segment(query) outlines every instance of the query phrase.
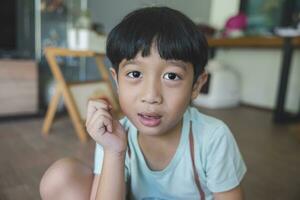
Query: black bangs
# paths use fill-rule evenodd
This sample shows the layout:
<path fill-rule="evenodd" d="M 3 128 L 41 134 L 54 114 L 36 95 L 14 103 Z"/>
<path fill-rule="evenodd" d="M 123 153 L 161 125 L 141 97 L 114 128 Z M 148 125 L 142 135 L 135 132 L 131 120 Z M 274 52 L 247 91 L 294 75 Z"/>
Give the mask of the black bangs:
<path fill-rule="evenodd" d="M 140 52 L 143 57 L 150 55 L 151 48 L 154 44 L 157 49 L 161 58 L 168 60 L 168 59 L 181 60 L 193 64 L 194 68 L 195 78 L 202 72 L 207 62 L 208 48 L 206 40 L 204 36 L 192 21 L 180 12 L 167 7 L 151 7 L 147 8 L 144 8 L 134 11 L 126 16 L 108 35 L 106 52 L 108 57 L 112 63 L 117 72 L 120 62 L 124 59 L 131 60 Z"/>

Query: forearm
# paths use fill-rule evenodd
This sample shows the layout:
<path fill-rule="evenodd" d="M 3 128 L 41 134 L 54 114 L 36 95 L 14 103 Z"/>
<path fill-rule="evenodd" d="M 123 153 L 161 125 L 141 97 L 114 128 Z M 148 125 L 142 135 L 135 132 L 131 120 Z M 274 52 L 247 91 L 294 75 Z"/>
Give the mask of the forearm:
<path fill-rule="evenodd" d="M 125 199 L 126 194 L 125 177 L 124 171 L 125 161 L 125 154 L 116 154 L 105 152 L 104 155 L 104 159 L 99 186 L 97 190 L 97 193 L 96 200 L 101 200 L 105 199 L 114 200 L 121 200 Z"/>

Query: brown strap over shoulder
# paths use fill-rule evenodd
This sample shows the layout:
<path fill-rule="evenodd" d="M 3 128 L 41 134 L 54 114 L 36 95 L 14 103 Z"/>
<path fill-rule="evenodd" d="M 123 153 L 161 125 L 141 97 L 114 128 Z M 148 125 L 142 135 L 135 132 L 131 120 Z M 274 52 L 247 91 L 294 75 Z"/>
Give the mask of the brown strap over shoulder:
<path fill-rule="evenodd" d="M 128 157 L 131 158 L 131 150 L 129 145 L 129 141 L 128 140 L 127 147 L 128 153 Z M 129 129 L 129 127 L 126 131 L 126 134 L 128 138 Z"/>
<path fill-rule="evenodd" d="M 205 200 L 205 196 L 204 192 L 201 187 L 200 180 L 200 178 L 196 169 L 195 162 L 195 155 L 194 151 L 195 153 L 194 146 L 194 140 L 192 130 L 192 123 L 190 120 L 190 130 L 189 137 L 190 151 L 192 163 L 194 175 L 194 179 L 198 190 L 199 192 L 200 198 L 201 200 Z"/>

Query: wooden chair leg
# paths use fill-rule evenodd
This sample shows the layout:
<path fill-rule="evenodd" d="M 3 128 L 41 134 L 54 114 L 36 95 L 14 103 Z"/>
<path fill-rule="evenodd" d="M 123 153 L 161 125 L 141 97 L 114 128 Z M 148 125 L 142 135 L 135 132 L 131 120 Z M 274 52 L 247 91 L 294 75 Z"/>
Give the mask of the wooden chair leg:
<path fill-rule="evenodd" d="M 66 90 L 63 90 L 65 102 L 67 108 L 73 124 L 75 128 L 77 134 L 81 142 L 86 142 L 88 138 L 87 139 L 87 135 L 82 119 L 81 121 L 80 115 L 76 109 L 76 106 L 74 101 L 72 97 L 69 89 L 64 89 Z"/>
<path fill-rule="evenodd" d="M 62 95 L 62 91 L 60 86 L 58 85 L 60 84 L 56 84 L 55 93 L 52 97 L 48 108 L 47 111 L 43 125 L 42 130 L 43 135 L 48 135 L 49 133 L 50 127 L 52 126 L 54 117 L 56 112 L 59 101 Z"/>

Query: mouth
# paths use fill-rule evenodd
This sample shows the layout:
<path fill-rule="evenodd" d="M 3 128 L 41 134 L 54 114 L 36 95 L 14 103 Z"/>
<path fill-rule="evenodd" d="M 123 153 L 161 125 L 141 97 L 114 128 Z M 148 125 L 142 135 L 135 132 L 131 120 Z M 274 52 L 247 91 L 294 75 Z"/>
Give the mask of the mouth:
<path fill-rule="evenodd" d="M 141 124 L 143 124 L 145 126 L 149 127 L 153 127 L 158 126 L 161 122 L 161 120 L 162 116 L 158 114 L 154 113 L 138 113 L 138 118 Z"/>

